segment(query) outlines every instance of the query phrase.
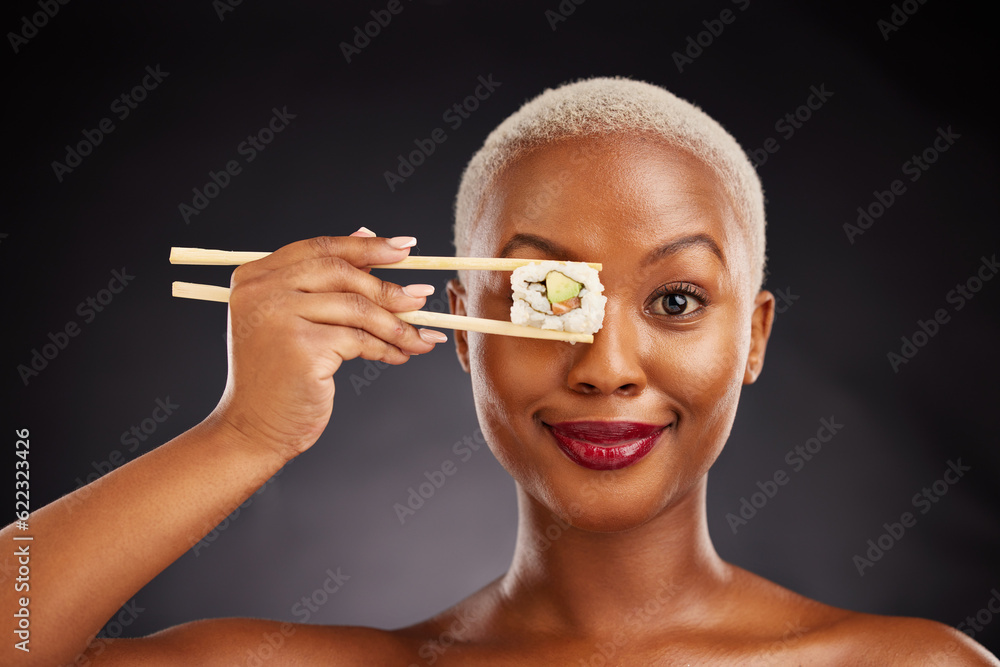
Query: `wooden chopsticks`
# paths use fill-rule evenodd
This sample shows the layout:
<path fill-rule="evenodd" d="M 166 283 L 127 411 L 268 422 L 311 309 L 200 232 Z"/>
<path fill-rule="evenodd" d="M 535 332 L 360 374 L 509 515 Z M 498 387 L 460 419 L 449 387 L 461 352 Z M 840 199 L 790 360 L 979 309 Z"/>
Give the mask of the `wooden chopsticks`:
<path fill-rule="evenodd" d="M 513 258 L 472 258 L 437 256 L 410 256 L 396 263 L 390 264 L 372 265 L 373 268 L 423 269 L 436 270 L 490 270 L 509 271 L 542 260 Z M 238 265 L 257 260 L 269 255 L 269 252 L 248 252 L 180 247 L 171 247 L 170 260 L 171 264 L 194 265 Z M 602 263 L 589 263 L 588 265 L 598 271 L 602 270 Z"/>
<path fill-rule="evenodd" d="M 587 334 L 548 330 L 502 321 L 417 310 L 395 313 L 398 318 L 413 325 L 462 330 L 538 339 L 593 343 L 593 334 Z M 517 268 L 540 260 L 512 258 L 469 258 L 414 256 L 392 264 L 371 266 L 374 268 L 469 270 L 490 270 L 511 271 Z M 171 247 L 170 262 L 174 264 L 197 265 L 238 265 L 260 259 L 271 253 L 265 252 L 242 252 L 193 248 Z M 230 291 L 227 287 L 176 281 L 172 285 L 172 295 L 176 297 L 217 302 L 228 302 Z M 602 265 L 598 263 L 589 263 L 590 267 L 600 270 Z"/>

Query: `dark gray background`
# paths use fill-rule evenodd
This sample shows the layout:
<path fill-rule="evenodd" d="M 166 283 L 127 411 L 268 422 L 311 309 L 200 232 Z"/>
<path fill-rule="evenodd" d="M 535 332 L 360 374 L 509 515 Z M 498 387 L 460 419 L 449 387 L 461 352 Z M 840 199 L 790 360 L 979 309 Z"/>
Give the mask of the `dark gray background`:
<path fill-rule="evenodd" d="M 970 3 L 927 3 L 885 41 L 876 23 L 893 12 L 889 3 L 868 3 L 864 9 L 816 8 L 753 1 L 745 12 L 725 1 L 650 7 L 589 0 L 552 31 L 544 13 L 558 2 L 463 3 L 404 1 L 404 10 L 348 65 L 338 46 L 386 3 L 244 2 L 221 21 L 208 0 L 157 7 L 142 3 L 67 4 L 17 54 L 8 49 L 5 209 L 0 254 L 5 297 L 5 431 L 31 429 L 34 506 L 67 493 L 122 445 L 119 434 L 151 415 L 158 397 L 181 406 L 128 460 L 199 422 L 215 405 L 225 380 L 225 306 L 170 298 L 171 280 L 227 284 L 229 268 L 172 267 L 166 260 L 170 245 L 266 250 L 316 234 L 348 234 L 364 224 L 382 235 L 413 234 L 420 239 L 414 254 L 450 254 L 451 203 L 463 165 L 493 126 L 545 87 L 592 75 L 627 75 L 662 85 L 705 108 L 751 150 L 773 135 L 782 148 L 759 168 L 769 201 L 770 287 L 799 297 L 778 316 L 762 379 L 747 390 L 728 447 L 711 473 L 708 521 L 722 556 L 825 603 L 876 613 L 923 616 L 954 625 L 983 608 L 1000 582 L 997 519 L 997 309 L 1000 281 L 991 281 L 958 313 L 945 296 L 997 251 L 997 142 L 988 20 Z M 389 370 L 356 393 L 347 378 L 366 369 L 360 360 L 344 366 L 332 423 L 318 444 L 265 488 L 208 546 L 184 556 L 135 596 L 141 611 L 127 634 L 143 634 L 195 618 L 236 615 L 296 620 L 292 605 L 322 585 L 329 567 L 352 577 L 309 621 L 393 627 L 421 620 L 503 573 L 512 553 L 515 522 L 514 484 L 485 448 L 459 463 L 450 448 L 477 429 L 469 385 L 449 346 Z M 184 225 L 177 206 L 236 154 L 237 145 L 283 106 L 298 117 L 198 216 Z M 962 137 L 852 246 L 841 227 L 901 174 L 901 165 L 949 125 Z M 958 457 L 972 469 L 862 578 L 851 560 L 899 514 Z M 790 470 L 784 454 L 816 433 L 821 418 L 833 416 L 845 427 L 735 536 L 724 518 L 778 469 Z M 107 115 L 112 99 L 141 82 L 146 65 L 171 73 L 61 184 L 50 165 Z M 438 126 L 449 136 L 410 179 L 390 193 L 382 173 Z M 450 457 L 460 470 L 403 526 L 391 507 Z M 885 357 L 940 307 L 953 315 L 914 359 L 894 373 Z M 83 330 L 27 387 L 15 370 L 71 319 Z M 729 6 L 737 18 L 681 73 L 670 57 Z M 503 85 L 456 131 L 440 115 L 490 74 Z M 834 95 L 792 138 L 782 138 L 773 125 L 823 83 Z M 136 278 L 92 323 L 83 324 L 76 304 L 97 293 L 122 266 Z M 39 7 L 21 0 L 4 9 L 5 33 Z M 994 651 L 1000 650 L 1000 619 L 976 636 Z M 443 291 L 443 274 L 391 277 L 432 281 Z"/>

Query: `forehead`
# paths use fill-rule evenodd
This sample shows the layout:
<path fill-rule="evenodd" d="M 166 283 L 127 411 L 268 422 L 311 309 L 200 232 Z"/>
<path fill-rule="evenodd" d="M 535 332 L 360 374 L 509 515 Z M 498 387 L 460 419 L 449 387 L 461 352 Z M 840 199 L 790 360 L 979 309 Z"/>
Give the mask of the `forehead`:
<path fill-rule="evenodd" d="M 633 265 L 662 242 L 698 234 L 713 242 L 726 263 L 732 255 L 746 257 L 730 198 L 714 170 L 685 150 L 669 145 L 661 139 L 638 135 L 567 139 L 526 152 L 512 163 L 484 195 L 483 214 L 472 236 L 472 250 L 476 255 L 497 256 L 513 241 L 532 235 L 555 241 L 576 256 L 564 258 L 603 262 L 612 249 L 614 256 Z"/>

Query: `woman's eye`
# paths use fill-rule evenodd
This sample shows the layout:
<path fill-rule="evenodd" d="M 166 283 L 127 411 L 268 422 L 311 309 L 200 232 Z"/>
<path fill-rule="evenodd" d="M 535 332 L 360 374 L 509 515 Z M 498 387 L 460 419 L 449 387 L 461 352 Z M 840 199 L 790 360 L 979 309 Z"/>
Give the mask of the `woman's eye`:
<path fill-rule="evenodd" d="M 667 291 L 656 296 L 651 305 L 651 309 L 654 314 L 661 315 L 671 316 L 675 317 L 689 315 L 697 311 L 703 307 L 702 302 L 696 296 L 679 291 Z"/>

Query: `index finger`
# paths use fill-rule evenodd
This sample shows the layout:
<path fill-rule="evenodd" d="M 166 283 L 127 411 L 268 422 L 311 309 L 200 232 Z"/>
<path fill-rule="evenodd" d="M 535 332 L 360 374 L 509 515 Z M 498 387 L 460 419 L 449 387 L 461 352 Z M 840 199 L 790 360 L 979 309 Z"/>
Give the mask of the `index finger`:
<path fill-rule="evenodd" d="M 402 236 L 390 238 L 349 236 L 322 236 L 291 243 L 282 247 L 263 258 L 244 265 L 266 270 L 274 270 L 306 260 L 328 257 L 338 257 L 358 268 L 364 268 L 376 264 L 399 262 L 409 254 L 409 248 L 417 244 L 414 237 Z"/>

